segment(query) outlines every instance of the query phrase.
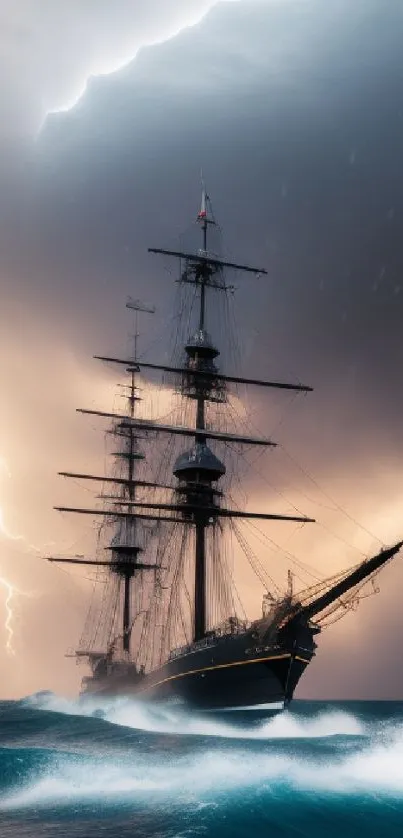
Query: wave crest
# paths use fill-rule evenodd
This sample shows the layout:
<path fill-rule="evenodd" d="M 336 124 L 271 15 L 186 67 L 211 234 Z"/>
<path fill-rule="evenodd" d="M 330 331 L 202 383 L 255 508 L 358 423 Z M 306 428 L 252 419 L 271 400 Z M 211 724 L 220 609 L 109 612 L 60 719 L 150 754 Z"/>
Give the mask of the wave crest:
<path fill-rule="evenodd" d="M 147 732 L 180 735 L 211 736 L 228 738 L 260 740 L 283 739 L 318 738 L 336 736 L 365 736 L 367 731 L 363 723 L 352 714 L 342 710 L 323 711 L 311 718 L 303 718 L 287 710 L 253 727 L 242 727 L 173 709 L 168 706 L 158 707 L 124 698 L 98 700 L 91 698 L 80 700 L 70 700 L 51 694 L 38 694 L 25 700 L 31 705 L 40 709 L 72 715 L 101 717 L 113 724 Z"/>
<path fill-rule="evenodd" d="M 112 802 L 118 799 L 142 800 L 151 804 L 165 799 L 178 805 L 204 801 L 250 787 L 273 790 L 290 788 L 299 791 L 313 791 L 327 795 L 382 794 L 402 797 L 403 793 L 403 733 L 401 729 L 389 743 L 366 746 L 360 753 L 336 758 L 303 759 L 271 749 L 269 753 L 253 754 L 239 747 L 232 752 L 208 751 L 184 757 L 176 755 L 156 759 L 154 753 L 135 761 L 105 761 L 66 757 L 68 764 L 57 763 L 47 769 L 42 778 L 11 794 L 0 805 L 0 809 L 15 809 L 28 806 L 65 805 L 78 801 L 97 799 Z"/>

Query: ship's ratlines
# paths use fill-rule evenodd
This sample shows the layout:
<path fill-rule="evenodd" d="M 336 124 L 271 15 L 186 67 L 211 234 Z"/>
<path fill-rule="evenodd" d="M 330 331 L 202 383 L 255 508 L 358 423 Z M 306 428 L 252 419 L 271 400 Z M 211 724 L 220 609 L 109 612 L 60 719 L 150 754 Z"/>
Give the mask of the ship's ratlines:
<path fill-rule="evenodd" d="M 61 511 L 87 515 L 100 523 L 100 542 L 94 557 L 47 557 L 49 561 L 87 565 L 97 574 L 93 600 L 75 658 L 89 663 L 91 673 L 83 679 L 82 694 L 131 696 L 148 701 L 171 702 L 207 712 L 281 709 L 292 697 L 300 677 L 316 652 L 315 638 L 327 620 L 346 612 L 363 587 L 400 550 L 401 542 L 360 563 L 356 567 L 296 592 L 290 572 L 287 591 L 276 590 L 266 570 L 264 554 L 255 555 L 244 536 L 243 525 L 268 521 L 309 525 L 314 520 L 296 510 L 251 511 L 240 508 L 231 493 L 231 477 L 245 468 L 244 450 L 266 451 L 276 446 L 275 441 L 232 426 L 225 420 L 232 415 L 231 394 L 238 386 L 258 388 L 263 392 L 279 391 L 308 392 L 313 388 L 297 383 L 243 377 L 220 369 L 220 352 L 210 324 L 217 299 L 226 299 L 232 290 L 227 281 L 228 272 L 266 276 L 266 270 L 221 258 L 210 247 L 215 222 L 210 201 L 203 186 L 201 206 L 196 221 L 201 239 L 199 250 L 150 248 L 150 254 L 179 262 L 179 286 L 192 302 L 187 311 L 183 345 L 170 361 L 152 362 L 138 352 L 138 321 L 154 314 L 154 308 L 131 298 L 127 304 L 135 316 L 135 336 L 132 354 L 127 358 L 96 356 L 99 360 L 123 367 L 127 381 L 121 392 L 125 406 L 113 412 L 82 408 L 78 411 L 109 422 L 112 469 L 107 475 L 67 471 L 59 474 L 101 486 L 100 503 L 84 507 L 55 507 Z M 235 579 L 228 533 L 233 536 L 263 586 L 262 616 L 250 620 L 243 610 Z M 173 394 L 179 407 L 155 418 L 146 412 L 156 377 L 162 378 L 161 396 Z"/>

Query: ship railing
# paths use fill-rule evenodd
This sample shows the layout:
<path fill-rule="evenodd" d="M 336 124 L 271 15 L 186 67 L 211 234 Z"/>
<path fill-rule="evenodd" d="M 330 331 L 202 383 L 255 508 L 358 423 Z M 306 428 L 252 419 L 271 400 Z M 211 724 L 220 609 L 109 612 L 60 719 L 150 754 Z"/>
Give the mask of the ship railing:
<path fill-rule="evenodd" d="M 243 622 L 227 624 L 220 626 L 210 634 L 199 641 L 172 650 L 169 656 L 169 660 L 173 660 L 186 654 L 192 653 L 217 644 L 217 642 L 223 638 L 244 633 L 250 626 L 250 623 L 245 621 Z"/>
<path fill-rule="evenodd" d="M 191 652 L 195 652 L 200 650 L 211 646 L 217 644 L 218 637 L 216 635 L 204 638 L 196 643 L 191 644 L 172 650 L 169 656 L 169 660 L 175 659 Z"/>

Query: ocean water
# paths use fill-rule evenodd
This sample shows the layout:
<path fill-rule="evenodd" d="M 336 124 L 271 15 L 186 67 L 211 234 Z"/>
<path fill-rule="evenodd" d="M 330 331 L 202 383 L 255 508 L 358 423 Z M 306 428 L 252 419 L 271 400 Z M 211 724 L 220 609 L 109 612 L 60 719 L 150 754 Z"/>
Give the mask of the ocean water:
<path fill-rule="evenodd" d="M 257 720 L 253 727 L 220 722 L 119 700 L 85 705 L 46 694 L 12 702 L 0 702 L 0 838 L 56 836 L 111 838 L 154 836 L 158 838 L 243 838 L 267 836 L 271 838 L 348 838 L 352 836 L 386 838 L 403 837 L 403 703 L 385 702 L 340 703 L 294 702 L 289 711 L 269 719 Z"/>

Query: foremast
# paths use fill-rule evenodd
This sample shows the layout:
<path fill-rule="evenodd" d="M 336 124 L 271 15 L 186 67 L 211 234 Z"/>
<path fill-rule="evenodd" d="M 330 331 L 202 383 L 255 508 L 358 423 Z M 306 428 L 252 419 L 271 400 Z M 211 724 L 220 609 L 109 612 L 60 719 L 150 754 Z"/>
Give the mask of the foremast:
<path fill-rule="evenodd" d="M 139 557 L 143 549 L 139 542 L 138 523 L 136 517 L 132 516 L 119 521 L 115 538 L 111 541 L 112 559 L 112 571 L 123 581 L 122 638 L 123 652 L 129 655 L 132 629 L 131 596 L 132 583 L 136 573 L 147 568 L 153 569 L 150 565 L 139 562 Z M 136 474 L 136 466 L 138 462 L 144 459 L 144 454 L 139 450 L 138 437 L 132 424 L 122 423 L 115 429 L 116 435 L 121 437 L 123 445 L 116 455 L 123 457 L 126 467 L 127 482 L 120 485 L 121 496 L 120 500 L 122 504 L 135 502 L 137 485 Z M 137 373 L 135 367 L 131 367 L 128 371 L 130 375 L 129 393 L 127 400 L 130 419 L 134 421 L 137 403 L 142 399 L 139 395 L 137 384 Z M 125 306 L 135 312 L 134 355 L 134 361 L 137 361 L 138 337 L 138 318 L 139 312 L 154 313 L 155 308 L 143 305 L 139 300 L 129 300 Z"/>
<path fill-rule="evenodd" d="M 123 465 L 123 474 L 118 477 L 110 477 L 68 472 L 58 472 L 61 476 L 111 483 L 118 488 L 119 495 L 102 494 L 97 497 L 102 500 L 118 500 L 120 504 L 135 503 L 137 499 L 137 488 L 150 486 L 146 481 L 138 480 L 136 467 L 145 457 L 138 444 L 139 435 L 132 423 L 136 415 L 136 406 L 140 399 L 137 380 L 138 372 L 134 365 L 137 361 L 138 327 L 138 312 L 154 313 L 156 308 L 143 305 L 140 301 L 129 299 L 125 306 L 135 312 L 134 356 L 131 365 L 127 371 L 130 376 L 130 385 L 122 385 L 131 423 L 119 422 L 108 431 L 118 440 L 118 450 L 114 452 L 115 459 Z M 74 557 L 76 558 L 47 557 L 47 561 L 54 562 L 106 567 L 119 578 L 123 591 L 121 615 L 121 634 L 112 639 L 111 650 L 115 651 L 116 639 L 121 638 L 123 654 L 130 657 L 130 649 L 133 620 L 131 605 L 133 580 L 139 571 L 154 570 L 156 566 L 141 561 L 140 556 L 143 550 L 138 529 L 138 518 L 134 515 L 117 520 L 115 535 L 106 549 L 111 552 L 111 558 L 106 561 Z M 86 650 L 80 650 L 79 655 L 86 655 Z"/>

